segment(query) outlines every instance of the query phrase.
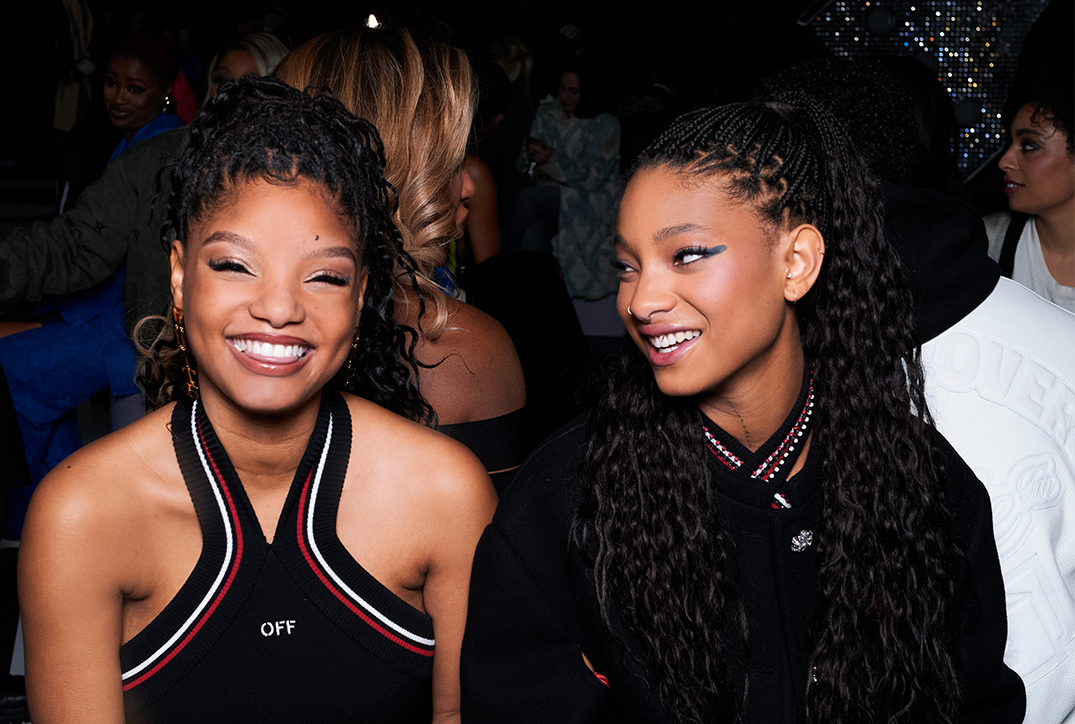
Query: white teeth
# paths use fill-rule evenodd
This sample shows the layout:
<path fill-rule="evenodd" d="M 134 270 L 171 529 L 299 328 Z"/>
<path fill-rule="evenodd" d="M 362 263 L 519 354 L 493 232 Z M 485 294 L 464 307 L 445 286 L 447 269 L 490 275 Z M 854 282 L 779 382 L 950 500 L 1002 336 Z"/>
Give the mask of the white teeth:
<path fill-rule="evenodd" d="M 649 342 L 658 349 L 663 350 L 675 346 L 699 336 L 701 331 L 694 330 L 689 331 L 680 331 L 663 335 L 649 337 Z"/>
<path fill-rule="evenodd" d="M 236 349 L 242 353 L 257 356 L 270 357 L 280 359 L 300 359 L 309 351 L 308 347 L 301 345 L 290 345 L 274 344 L 239 338 L 234 338 L 230 341 Z"/>

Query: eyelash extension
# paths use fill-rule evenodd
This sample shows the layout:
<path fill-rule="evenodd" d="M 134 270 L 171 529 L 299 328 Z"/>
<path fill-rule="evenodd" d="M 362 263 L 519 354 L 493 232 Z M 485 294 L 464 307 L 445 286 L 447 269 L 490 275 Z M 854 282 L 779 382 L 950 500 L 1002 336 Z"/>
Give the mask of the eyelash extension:
<path fill-rule="evenodd" d="M 622 273 L 627 271 L 632 268 L 625 262 L 615 258 L 613 258 L 608 260 L 611 267 L 618 272 Z"/>
<path fill-rule="evenodd" d="M 350 282 L 350 278 L 338 276 L 326 273 L 322 273 L 311 278 L 310 281 L 318 282 L 322 282 L 337 286 L 347 286 Z"/>
<path fill-rule="evenodd" d="M 694 255 L 706 258 L 720 254 L 726 250 L 726 245 L 721 244 L 710 247 L 688 247 L 676 251 L 673 258 L 677 263 L 681 263 L 684 257 Z"/>
<path fill-rule="evenodd" d="M 248 272 L 248 269 L 243 265 L 236 261 L 228 259 L 218 260 L 212 259 L 207 263 L 211 270 L 218 271 Z"/>

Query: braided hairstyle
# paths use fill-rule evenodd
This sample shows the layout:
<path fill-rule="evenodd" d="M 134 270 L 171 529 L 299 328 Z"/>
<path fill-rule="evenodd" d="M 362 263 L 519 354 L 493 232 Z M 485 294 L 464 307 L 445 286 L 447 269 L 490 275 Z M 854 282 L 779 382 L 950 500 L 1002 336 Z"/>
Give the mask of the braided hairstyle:
<path fill-rule="evenodd" d="M 427 423 L 433 419 L 432 409 L 421 397 L 414 382 L 417 370 L 413 353 L 417 338 L 413 330 L 395 321 L 393 302 L 395 269 L 414 275 L 413 264 L 392 221 L 395 193 L 384 177 L 384 154 L 380 138 L 372 123 L 352 116 L 340 102 L 329 96 L 301 92 L 276 79 L 248 75 L 223 85 L 190 126 L 190 143 L 173 168 L 167 229 L 171 230 L 170 238 L 186 239 L 191 224 L 231 202 L 237 186 L 255 179 L 285 186 L 305 180 L 318 184 L 336 204 L 338 214 L 352 223 L 368 280 L 359 324 L 360 340 L 349 366 L 362 372 L 349 378 L 346 367 L 335 377 L 334 384 L 409 418 Z M 173 320 L 167 319 L 156 339 L 143 347 L 145 359 L 139 376 L 145 390 L 155 390 L 158 405 L 184 394 L 183 357 L 175 338 Z"/>
<path fill-rule="evenodd" d="M 761 222 L 781 229 L 812 222 L 827 242 L 818 282 L 795 307 L 805 354 L 814 367 L 816 454 L 823 455 L 823 521 L 818 544 L 818 599 L 807 706 L 810 722 L 934 722 L 951 720 L 958 701 L 952 653 L 955 553 L 949 513 L 943 501 L 943 453 L 930 426 L 918 350 L 911 323 L 912 304 L 896 253 L 882 233 L 881 204 L 867 170 L 831 116 L 809 99 L 798 96 L 793 103 L 736 104 L 696 111 L 680 117 L 643 152 L 632 173 L 661 166 L 690 177 L 720 177 L 737 200 L 751 206 Z M 588 489 L 574 529 L 596 533 L 595 580 L 606 623 L 613 606 L 643 645 L 642 654 L 665 708 L 679 722 L 733 721 L 740 706 L 725 663 L 728 649 L 749 649 L 742 604 L 730 576 L 732 548 L 713 508 L 697 400 L 663 396 L 641 351 L 628 342 L 590 423 L 587 457 L 582 472 Z"/>

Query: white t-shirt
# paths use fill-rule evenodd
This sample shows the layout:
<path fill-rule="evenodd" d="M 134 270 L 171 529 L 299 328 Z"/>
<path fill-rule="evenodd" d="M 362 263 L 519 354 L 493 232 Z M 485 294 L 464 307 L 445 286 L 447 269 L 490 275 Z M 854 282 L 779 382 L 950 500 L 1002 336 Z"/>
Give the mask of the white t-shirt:
<path fill-rule="evenodd" d="M 1049 271 L 1044 259 L 1035 223 L 1035 217 L 1031 216 L 1026 222 L 1018 242 L 1013 262 L 1012 279 L 1028 288 L 1048 301 L 1075 314 L 1075 287 L 1069 287 L 1059 284 Z M 1006 214 L 986 216 L 986 224 L 990 239 L 990 256 L 999 261 L 1004 236 L 1010 216 Z"/>
<path fill-rule="evenodd" d="M 1036 230 L 1035 217 L 1030 217 L 1025 225 L 1017 246 L 1013 264 L 1012 278 L 1054 304 L 1075 313 L 1075 287 L 1069 287 L 1059 284 L 1048 270 Z"/>

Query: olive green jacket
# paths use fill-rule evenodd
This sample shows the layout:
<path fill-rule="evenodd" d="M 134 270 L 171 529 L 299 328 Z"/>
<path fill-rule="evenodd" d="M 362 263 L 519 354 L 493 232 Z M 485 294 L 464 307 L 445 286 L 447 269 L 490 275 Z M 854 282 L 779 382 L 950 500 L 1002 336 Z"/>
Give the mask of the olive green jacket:
<path fill-rule="evenodd" d="M 50 223 L 36 222 L 31 226 L 20 228 L 0 241 L 0 302 L 38 301 L 45 296 L 62 295 L 89 288 L 107 279 L 126 260 L 127 270 L 124 285 L 124 309 L 129 332 L 143 316 L 165 313 L 170 302 L 169 265 L 163 230 L 171 188 L 170 167 L 187 145 L 189 135 L 186 128 L 165 132 L 136 144 L 106 168 L 103 177 L 85 189 L 74 207 Z"/>

